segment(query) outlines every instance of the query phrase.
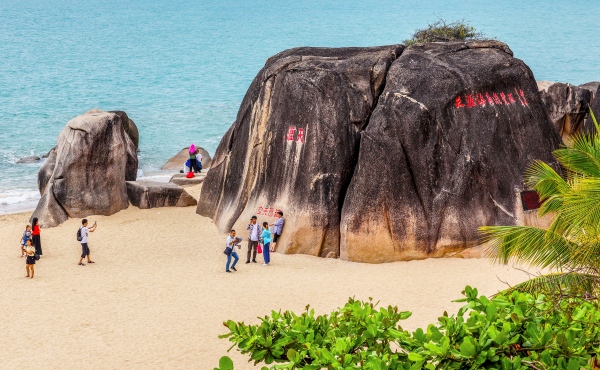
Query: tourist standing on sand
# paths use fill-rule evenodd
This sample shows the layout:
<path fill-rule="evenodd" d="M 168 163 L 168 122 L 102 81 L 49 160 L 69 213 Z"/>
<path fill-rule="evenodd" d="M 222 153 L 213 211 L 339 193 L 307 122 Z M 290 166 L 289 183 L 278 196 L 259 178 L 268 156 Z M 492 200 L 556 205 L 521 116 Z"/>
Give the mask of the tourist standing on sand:
<path fill-rule="evenodd" d="M 26 273 L 27 273 L 26 277 L 34 278 L 34 273 L 35 257 L 36 251 L 31 239 L 28 239 L 24 251 L 25 249 L 26 257 Z"/>
<path fill-rule="evenodd" d="M 25 250 L 26 245 L 27 247 L 27 242 L 29 239 L 30 241 L 32 236 L 31 227 L 30 225 L 27 225 L 23 235 L 20 241 L 21 249 L 21 258 L 25 256 L 26 255 Z"/>
<path fill-rule="evenodd" d="M 268 222 L 263 222 L 263 226 L 260 239 L 261 238 L 263 245 L 263 255 L 264 261 L 263 266 L 268 266 L 270 261 L 270 251 L 269 251 L 271 240 L 271 235 Z"/>
<path fill-rule="evenodd" d="M 277 211 L 275 215 L 277 219 L 273 225 L 272 223 L 273 229 L 273 236 L 271 252 L 275 252 L 276 250 L 276 244 L 278 240 L 281 235 L 284 225 L 285 221 L 283 217 L 283 212 L 281 211 Z"/>
<path fill-rule="evenodd" d="M 40 235 L 40 230 L 42 226 L 39 222 L 38 218 L 34 217 L 32 221 L 32 240 L 33 244 L 35 247 L 35 253 L 39 255 L 40 256 L 42 256 L 42 249 Z"/>
<path fill-rule="evenodd" d="M 82 262 L 85 257 L 87 257 L 87 262 L 90 263 L 96 263 L 90 259 L 90 250 L 88 246 L 88 236 L 90 232 L 94 232 L 97 226 L 96 221 L 91 228 L 87 228 L 88 222 L 87 218 L 82 220 L 81 234 L 81 238 L 82 254 L 78 265 L 85 266 Z"/>
<path fill-rule="evenodd" d="M 257 252 L 258 242 L 260 238 L 260 227 L 257 223 L 257 216 L 252 216 L 250 224 L 248 224 L 247 229 L 249 232 L 247 259 L 246 264 L 250 263 L 251 254 L 252 256 L 252 262 L 256 263 L 256 256 Z"/>
<path fill-rule="evenodd" d="M 242 240 L 242 237 L 236 237 L 236 233 L 235 230 L 231 230 L 226 242 L 226 246 L 225 253 L 227 255 L 226 270 L 227 273 L 231 273 L 231 270 L 237 271 L 235 267 L 239 259 L 239 257 L 235 250 L 235 246 L 239 244 Z M 233 264 L 230 271 L 230 263 L 233 256 L 234 260 Z"/>

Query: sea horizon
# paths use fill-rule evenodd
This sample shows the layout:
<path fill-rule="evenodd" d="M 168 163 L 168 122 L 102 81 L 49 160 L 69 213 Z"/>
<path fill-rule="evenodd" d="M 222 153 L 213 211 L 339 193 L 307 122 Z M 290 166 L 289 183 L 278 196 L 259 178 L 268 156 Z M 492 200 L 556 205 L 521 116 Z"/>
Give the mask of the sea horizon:
<path fill-rule="evenodd" d="M 241 101 L 252 80 L 270 56 L 289 48 L 304 46 L 339 47 L 399 44 L 417 29 L 442 18 L 450 21 L 462 19 L 491 38 L 504 42 L 532 69 L 536 79 L 579 84 L 600 80 L 598 61 L 600 47 L 593 36 L 600 27 L 589 14 L 600 14 L 600 4 L 592 1 L 578 1 L 574 3 L 533 1 L 526 4 L 515 1 L 485 4 L 404 1 L 372 3 L 360 1 L 322 3 L 315 1 L 273 4 L 264 0 L 252 3 L 207 1 L 200 4 L 172 1 L 122 3 L 113 1 L 97 4 L 88 0 L 66 1 L 0 3 L 0 50 L 5 57 L 0 60 L 5 87 L 0 92 L 0 215 L 33 210 L 39 199 L 36 174 L 44 161 L 28 164 L 16 164 L 18 159 L 32 155 L 41 157 L 56 145 L 57 136 L 70 119 L 91 109 L 124 110 L 140 130 L 139 177 L 165 181 L 171 172 L 160 172 L 160 167 L 185 146 L 193 143 L 206 149 L 213 156 L 222 136 L 234 121 Z M 558 27 L 568 23 L 570 28 Z"/>

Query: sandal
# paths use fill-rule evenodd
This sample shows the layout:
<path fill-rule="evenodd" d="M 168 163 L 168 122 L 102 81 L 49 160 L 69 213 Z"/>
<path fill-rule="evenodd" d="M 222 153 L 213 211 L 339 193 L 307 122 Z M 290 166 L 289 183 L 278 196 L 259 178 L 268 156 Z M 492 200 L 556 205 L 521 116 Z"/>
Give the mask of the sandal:
<path fill-rule="evenodd" d="M 85 266 L 85 264 L 81 263 L 77 264 L 81 266 Z"/>
<path fill-rule="evenodd" d="M 96 263 L 93 261 L 88 261 L 88 263 Z"/>

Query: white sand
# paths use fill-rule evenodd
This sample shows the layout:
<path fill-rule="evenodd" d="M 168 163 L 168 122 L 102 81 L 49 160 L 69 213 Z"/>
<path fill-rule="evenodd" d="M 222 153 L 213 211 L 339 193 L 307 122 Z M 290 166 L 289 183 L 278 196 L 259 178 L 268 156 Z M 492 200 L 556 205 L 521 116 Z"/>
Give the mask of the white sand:
<path fill-rule="evenodd" d="M 272 254 L 272 265 L 245 264 L 245 243 L 241 255 L 237 273 L 224 273 L 225 257 L 223 253 L 225 238 L 208 219 L 195 215 L 195 207 L 142 210 L 131 208 L 109 217 L 88 217 L 92 222 L 98 220 L 98 230 L 90 235 L 89 245 L 95 265 L 77 266 L 81 250 L 75 236 L 80 220 L 71 220 L 56 228 L 42 230 L 43 257 L 35 266 L 35 279 L 25 279 L 25 260 L 21 258 L 18 241 L 30 214 L 0 216 L 1 261 L 0 280 L 2 323 L 0 338 L 1 368 L 10 369 L 213 369 L 230 346 L 229 341 L 216 337 L 227 331 L 222 322 L 230 319 L 252 323 L 272 309 L 289 309 L 300 313 L 308 303 L 319 313 L 326 313 L 344 304 L 350 296 L 362 299 L 372 297 L 383 305 L 395 305 L 414 314 L 403 326 L 410 330 L 435 321 L 445 310 L 453 314 L 461 305 L 450 301 L 458 298 L 465 285 L 477 286 L 482 294 L 492 294 L 506 286 L 497 278 L 513 283 L 526 279 L 522 272 L 507 266 L 492 266 L 486 259 L 440 259 L 372 265 L 298 255 Z M 253 368 L 244 356 L 232 351 L 229 355 L 233 358 L 237 369 Z"/>

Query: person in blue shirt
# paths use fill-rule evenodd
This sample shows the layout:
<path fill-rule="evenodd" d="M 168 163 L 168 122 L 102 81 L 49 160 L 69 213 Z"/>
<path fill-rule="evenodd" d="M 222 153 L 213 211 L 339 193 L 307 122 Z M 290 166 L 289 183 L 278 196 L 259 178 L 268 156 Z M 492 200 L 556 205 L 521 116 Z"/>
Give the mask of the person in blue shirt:
<path fill-rule="evenodd" d="M 263 224 L 262 231 L 260 236 L 263 246 L 263 255 L 264 261 L 263 266 L 268 266 L 270 262 L 270 251 L 271 235 L 268 222 L 263 222 Z"/>

